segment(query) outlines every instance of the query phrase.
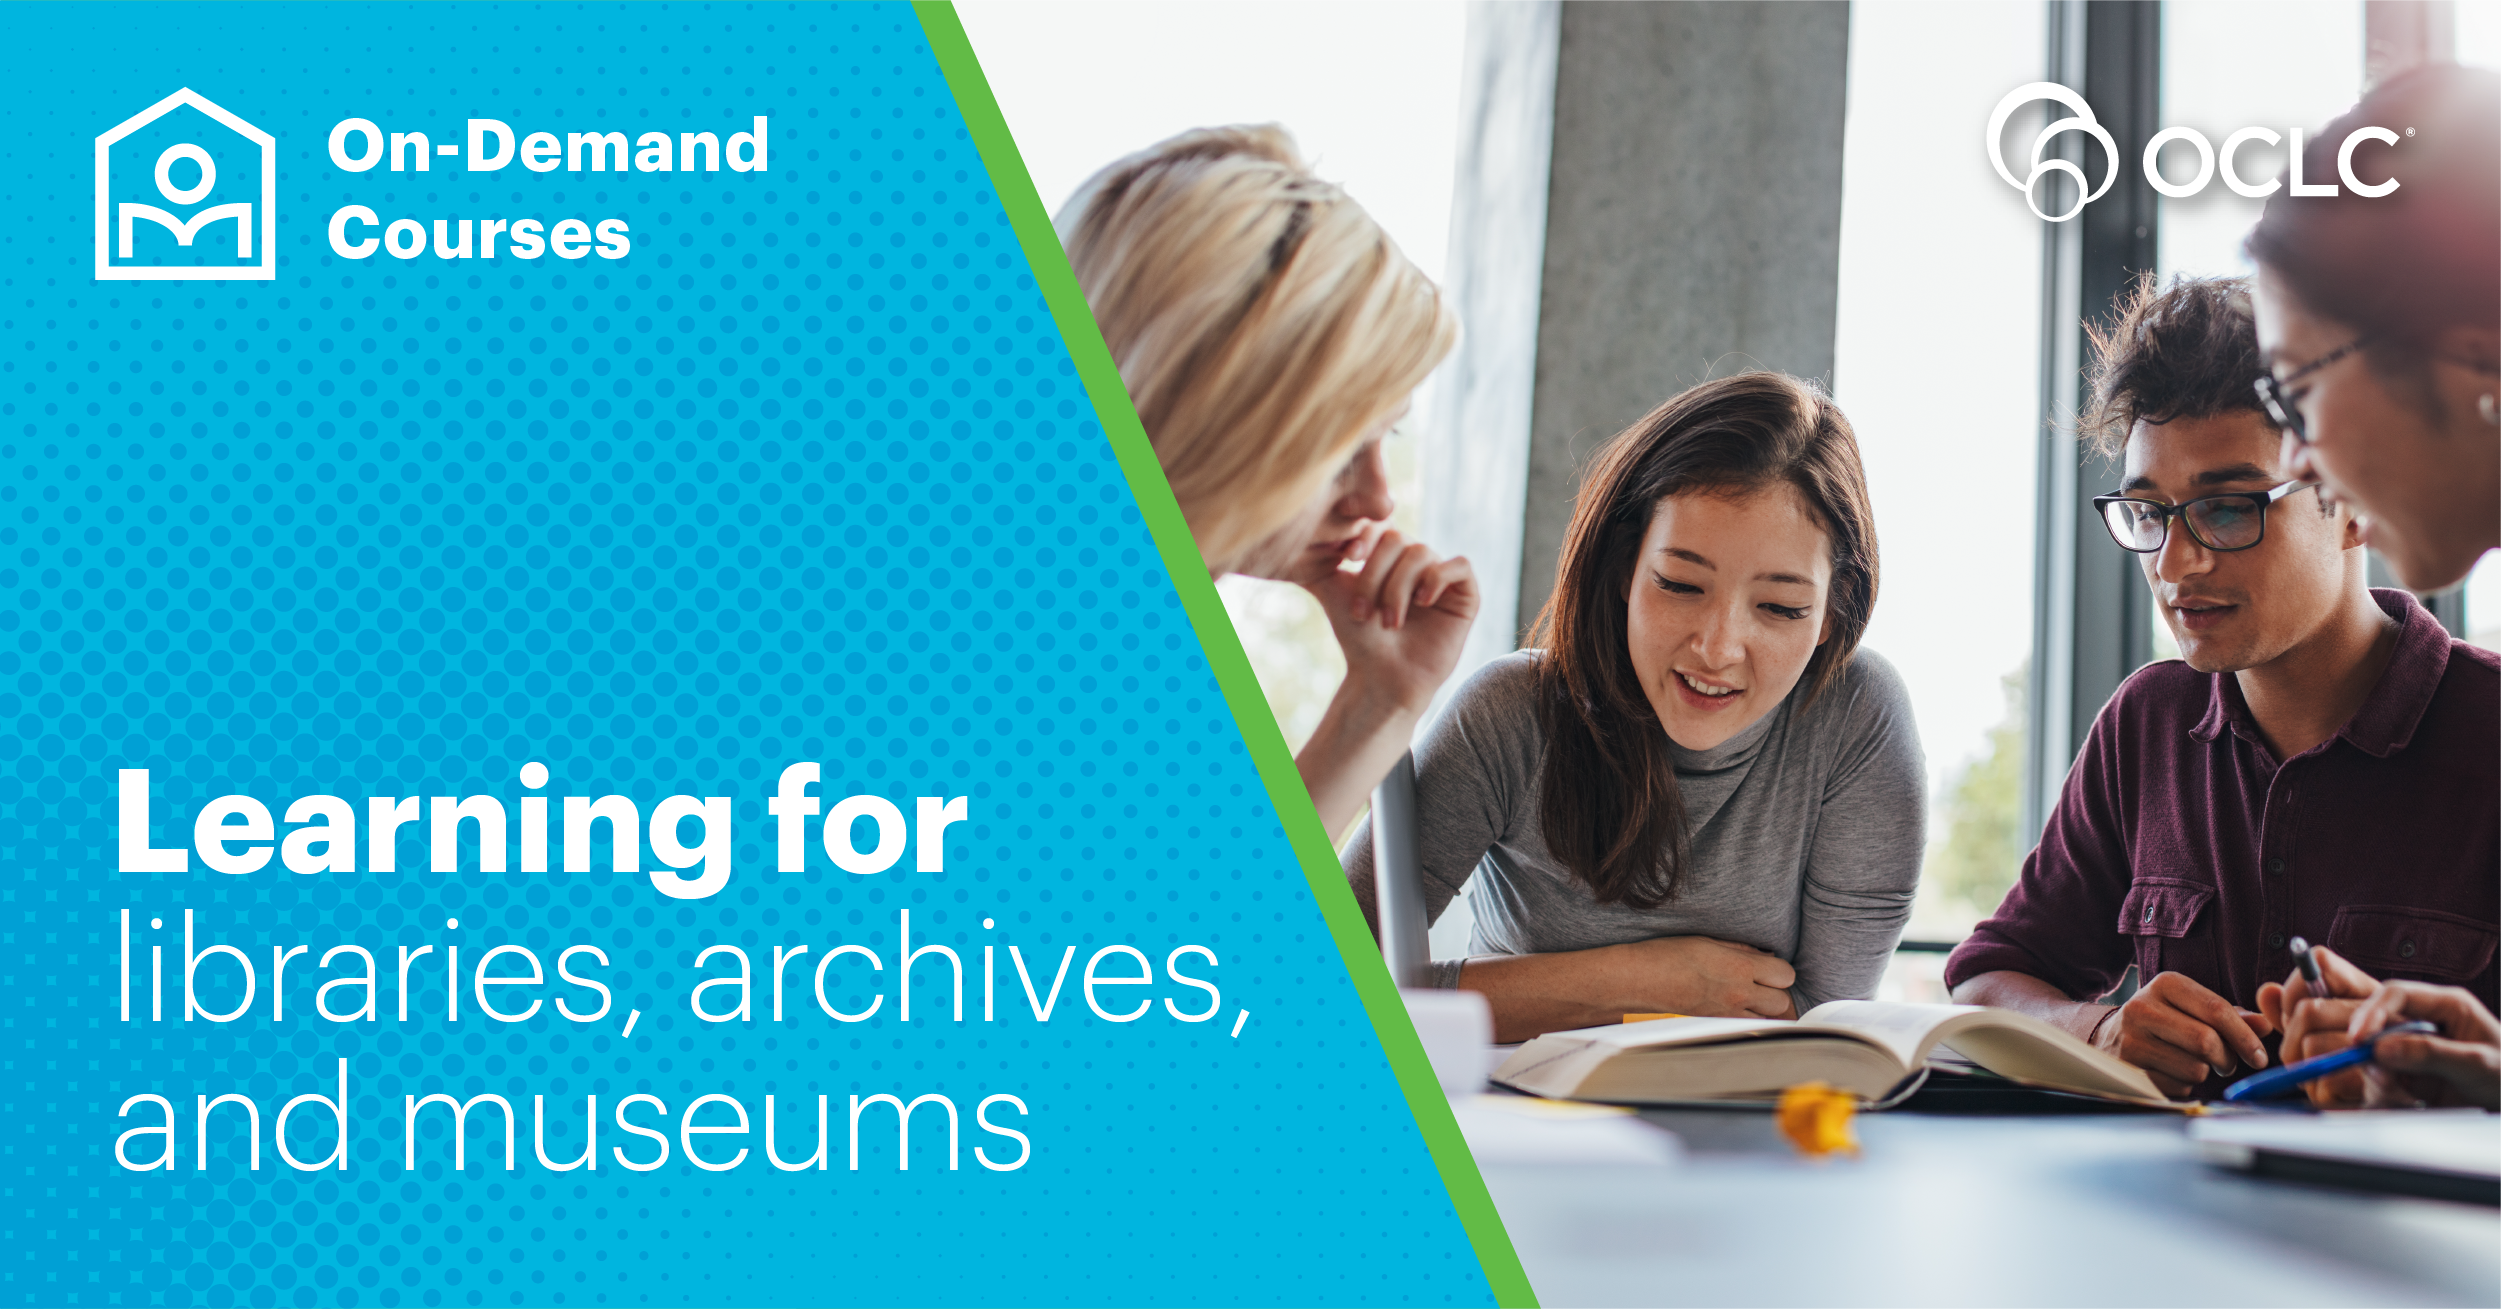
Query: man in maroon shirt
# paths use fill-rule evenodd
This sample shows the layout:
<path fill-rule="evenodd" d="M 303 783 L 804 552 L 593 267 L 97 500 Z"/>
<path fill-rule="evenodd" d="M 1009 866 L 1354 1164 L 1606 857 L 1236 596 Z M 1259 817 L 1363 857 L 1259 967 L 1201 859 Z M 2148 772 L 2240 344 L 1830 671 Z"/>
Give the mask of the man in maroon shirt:
<path fill-rule="evenodd" d="M 2348 510 L 2281 476 L 2276 434 L 2249 384 L 2262 369 L 2243 283 L 2221 279 L 2141 287 L 2112 331 L 2096 334 L 2095 404 L 2087 428 L 2124 457 L 2123 488 L 2097 505 L 2119 543 L 2137 552 L 2156 602 L 2184 657 L 2140 669 L 2101 711 L 2015 889 L 1947 962 L 1955 999 L 2025 1010 L 2143 1069 L 2170 1095 L 2214 1095 L 2229 1075 L 2266 1066 L 2275 1024 L 2257 1010 L 2259 986 L 2291 974 L 2290 937 L 2324 943 L 2372 975 L 2464 986 L 2489 1006 L 2501 1001 L 2501 656 L 2456 642 L 2406 592 L 2367 588 L 2360 527 Z M 2133 963 L 2143 984 L 2123 1006 L 2100 1003 Z"/>

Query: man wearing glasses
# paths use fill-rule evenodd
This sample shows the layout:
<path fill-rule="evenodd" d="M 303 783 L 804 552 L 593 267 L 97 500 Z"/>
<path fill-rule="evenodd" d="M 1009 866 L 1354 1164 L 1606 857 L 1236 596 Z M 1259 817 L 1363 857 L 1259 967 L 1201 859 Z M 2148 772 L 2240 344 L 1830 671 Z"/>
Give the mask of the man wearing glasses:
<path fill-rule="evenodd" d="M 2260 1010 L 2260 986 L 2292 973 L 2291 937 L 2321 942 L 2373 975 L 2467 987 L 2488 1006 L 2501 999 L 2501 656 L 2457 642 L 2405 591 L 2368 589 L 2359 523 L 2317 487 L 2282 475 L 2278 434 L 2251 383 L 2263 371 L 2243 281 L 2180 281 L 2160 291 L 2147 279 L 2097 345 L 2089 436 L 2124 463 L 2121 486 L 2093 502 L 2116 543 L 2135 554 L 2183 658 L 2140 669 L 2101 711 L 2016 887 L 1947 963 L 1956 1000 L 2022 1009 L 2143 1068 L 2170 1095 L 2212 1097 L 2233 1074 L 2269 1065 L 2277 1021 Z M 2102 1003 L 2132 963 L 2142 985 L 2124 1004 Z"/>

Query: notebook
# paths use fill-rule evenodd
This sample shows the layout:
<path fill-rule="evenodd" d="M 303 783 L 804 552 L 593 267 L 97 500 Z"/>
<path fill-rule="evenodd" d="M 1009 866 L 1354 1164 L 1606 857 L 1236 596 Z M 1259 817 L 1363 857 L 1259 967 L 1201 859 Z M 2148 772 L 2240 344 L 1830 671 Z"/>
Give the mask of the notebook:
<path fill-rule="evenodd" d="M 2191 1137 L 2205 1161 L 2262 1176 L 2501 1206 L 2501 1115 L 2470 1109 L 2357 1111 L 2324 1113 L 2270 1113 L 2197 1120 L 2190 1125 Z"/>

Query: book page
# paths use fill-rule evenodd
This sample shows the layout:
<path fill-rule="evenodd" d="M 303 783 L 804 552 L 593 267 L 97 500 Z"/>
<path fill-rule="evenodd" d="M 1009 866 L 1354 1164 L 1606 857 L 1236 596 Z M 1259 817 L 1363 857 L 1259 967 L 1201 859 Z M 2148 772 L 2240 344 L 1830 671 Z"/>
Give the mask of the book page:
<path fill-rule="evenodd" d="M 1921 1067 L 1940 1027 L 1962 1015 L 1992 1012 L 1975 1006 L 1841 1000 L 1822 1003 L 1798 1020 L 1678 1017 L 1551 1033 L 1538 1039 L 1560 1051 L 1566 1041 L 1573 1047 L 1598 1046 L 1621 1051 L 1661 1049 L 1741 1040 L 1835 1036 L 1867 1043 L 1898 1059 L 1905 1074 Z"/>
<path fill-rule="evenodd" d="M 1926 1066 L 1930 1053 L 1943 1045 L 1995 1074 L 2031 1085 L 2140 1103 L 2169 1104 L 2142 1071 L 2101 1052 L 2053 1026 L 2017 1012 L 1980 1006 L 1837 1000 L 1819 1005 L 1799 1020 L 1673 1018 L 1547 1034 L 1523 1047 L 1496 1076 L 1507 1084 L 1575 1085 L 1608 1060 L 1626 1053 L 1718 1044 L 1836 1036 L 1866 1043 L 1895 1059 L 1906 1074 Z"/>
<path fill-rule="evenodd" d="M 1911 1069 L 1925 1064 L 1931 1051 L 1941 1044 L 2000 1076 L 2040 1086 L 2132 1101 L 2169 1103 L 2141 1070 L 2107 1055 L 2054 1026 L 2015 1011 L 1980 1006 L 1915 1004 L 1845 1000 L 1820 1005 L 1806 1015 L 1802 1023 L 1853 1030 L 1888 1047 Z"/>
<path fill-rule="evenodd" d="M 1941 1026 L 1936 1038 L 1996 1074 L 2030 1084 L 2118 1099 L 2167 1105 L 2171 1103 L 2142 1070 L 2115 1058 L 2042 1021 L 2009 1010 L 1983 1009 Z"/>
<path fill-rule="evenodd" d="M 1799 1025 L 1791 1020 L 1694 1017 L 1676 1017 L 1549 1033 L 1537 1039 L 1562 1038 L 1619 1049 L 1638 1049 L 1709 1043 L 1793 1029 Z"/>
<path fill-rule="evenodd" d="M 1493 1074 L 1494 1081 L 1539 1095 L 1570 1096 L 1605 1064 L 1632 1054 L 1665 1054 L 1719 1045 L 1754 1046 L 1803 1037 L 1846 1040 L 1869 1048 L 1869 1053 L 1895 1062 L 1905 1074 L 1916 1065 L 1902 1064 L 1892 1045 L 1853 1028 L 1778 1019 L 1740 1019 L 1679 1017 L 1543 1034 L 1519 1047 Z"/>
<path fill-rule="evenodd" d="M 1822 1027 L 1855 1033 L 1884 1047 L 1900 1060 L 1907 1071 L 1921 1068 L 1940 1028 L 1960 1016 L 1989 1012 L 1977 1006 L 1924 1004 L 1855 1000 L 1835 1000 L 1819 1005 L 1801 1017 L 1800 1025 Z"/>

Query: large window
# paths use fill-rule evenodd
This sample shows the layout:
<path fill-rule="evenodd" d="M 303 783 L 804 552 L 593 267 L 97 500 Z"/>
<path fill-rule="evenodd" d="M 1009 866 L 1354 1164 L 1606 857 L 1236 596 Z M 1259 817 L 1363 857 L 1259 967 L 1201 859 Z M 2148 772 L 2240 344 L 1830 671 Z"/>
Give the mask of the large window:
<path fill-rule="evenodd" d="M 1938 157 L 1976 150 L 1993 103 L 2011 88 L 2042 78 L 2046 34 L 2039 5 L 1857 4 L 1852 10 L 1834 392 L 1858 433 L 1875 503 L 1883 564 L 1879 605 L 1864 644 L 1889 659 L 1909 685 L 1930 772 L 1929 845 L 1909 935 L 1926 939 L 1957 939 L 2003 895 L 2026 843 L 2018 828 L 2024 745 L 2023 691 L 2031 634 L 2040 344 L 2040 231 L 1991 170 L 1938 167 Z M 1887 995 L 1938 999 L 1936 956 L 1905 956 L 1885 985 Z"/>
<path fill-rule="evenodd" d="M 2240 152 L 2240 172 L 2251 179 L 2279 174 L 2285 169 L 2291 128 L 2310 135 L 2353 103 L 2360 91 L 2365 60 L 2362 0 L 2287 0 L 2281 23 L 2250 24 L 2246 6 L 2225 0 L 2171 0 L 2163 6 L 2162 123 L 2196 128 L 2214 143 L 2245 127 L 2263 125 L 2286 139 L 2274 148 L 2255 142 Z M 2265 202 L 2240 196 L 2218 182 L 2194 197 L 2160 199 L 2159 270 L 2160 277 L 2248 276 L 2255 270 L 2241 245 Z M 2179 652 L 2166 624 L 2150 623 L 2151 659 L 2176 658 Z M 2185 147 L 2166 157 L 2166 174 L 2178 179 L 2194 165 Z"/>
<path fill-rule="evenodd" d="M 2501 650 L 2501 553 L 2487 554 L 2463 586 L 2464 621 L 2468 639 L 2487 648 Z M 2484 68 L 2501 68 L 2501 3 L 2472 2 L 2457 6 L 2455 17 L 2455 51 L 2459 62 Z"/>
<path fill-rule="evenodd" d="M 1932 790 L 1930 845 L 1909 938 L 1933 942 L 1956 940 L 2004 894 L 2035 834 L 2024 814 L 2025 697 L 2036 631 L 2025 621 L 2037 600 L 2066 608 L 2040 631 L 2121 627 L 2127 597 L 2077 582 L 2036 598 L 2035 529 L 2044 470 L 2034 458 L 2042 423 L 2043 371 L 2060 352 L 2042 347 L 2042 226 L 1999 221 L 2005 200 L 1992 173 L 1933 168 L 1934 137 L 1977 138 L 1980 118 L 2006 89 L 2044 76 L 2051 23 L 2081 18 L 2056 6 L 1964 7 L 1863 3 L 1853 6 L 1836 395 L 1857 423 L 1874 485 L 1886 561 L 1885 590 L 1868 644 L 1892 658 L 1910 684 L 1929 756 Z M 2363 86 L 2366 36 L 2361 0 L 2301 0 L 2260 10 L 2226 0 L 2173 0 L 2160 9 L 2157 123 L 2195 127 L 2217 142 L 2245 125 L 2314 132 L 2351 104 Z M 2247 274 L 2240 245 L 2260 206 L 2217 184 L 2194 198 L 2159 200 L 2151 253 L 2160 276 Z M 2501 639 L 2501 564 L 2488 558 L 2461 591 L 2437 599 L 2441 616 L 2488 645 Z M 2464 62 L 2492 65 L 2501 54 L 2501 6 L 2458 6 L 2455 53 Z M 1913 952 L 1899 958 L 1884 993 L 1905 998 L 1940 998 L 1938 956 Z M 2108 686 L 2073 674 L 2068 721 L 2088 720 Z M 2121 667 L 2177 654 L 2158 620 Z M 2245 150 L 2245 174 L 2280 172 L 2286 146 Z M 2039 760 L 2053 789 L 2065 760 Z"/>
<path fill-rule="evenodd" d="M 2262 22 L 2253 22 L 2251 7 L 2233 0 L 2169 0 L 2162 8 L 2161 124 L 2193 127 L 2217 144 L 2242 127 L 2266 127 L 2287 138 L 2281 146 L 2252 143 L 2240 152 L 2242 175 L 2254 179 L 2282 172 L 2293 128 L 2309 136 L 2356 101 L 2365 66 L 2361 0 L 2281 0 Z M 2243 275 L 2253 271 L 2240 246 L 2264 202 L 2239 196 L 2217 180 L 2194 197 L 2160 199 L 2159 255 L 2161 276 Z M 2185 147 L 2165 155 L 2167 174 L 2184 179 L 2194 163 Z"/>
<path fill-rule="evenodd" d="M 2249 6 L 2230 0 L 2171 0 L 2163 6 L 2162 122 L 2196 127 L 2214 142 L 2245 126 L 2266 126 L 2288 137 L 2292 127 L 2312 133 L 2349 107 L 2362 91 L 2366 54 L 2365 12 L 2361 0 L 2292 0 L 2274 7 L 2267 22 L 2251 23 Z M 2254 270 L 2240 246 L 2262 205 L 2217 184 L 2193 198 L 2161 200 L 2160 275 L 2247 275 Z M 2471 641 L 2501 650 L 2501 561 L 2488 556 L 2458 592 L 2439 597 L 2438 610 Z M 2501 5 L 2470 3 L 2455 6 L 2454 53 L 2460 63 L 2501 67 Z M 2283 170 L 2286 147 L 2246 149 L 2243 174 L 2252 177 Z M 2177 650 L 2160 623 L 2153 627 L 2153 658 L 2175 657 Z M 2384 568 L 2374 568 L 2374 585 L 2391 585 Z M 2183 151 L 2172 167 L 2183 172 L 2191 165 Z"/>
<path fill-rule="evenodd" d="M 1121 0 L 1067 0 L 1051 4 L 966 0 L 957 6 L 1043 201 L 1055 213 L 1081 182 L 1107 163 L 1184 130 L 1211 125 L 1275 122 L 1288 128 L 1321 175 L 1348 188 L 1428 277 L 1440 278 L 1448 227 L 1465 6 L 1455 2 L 1203 3 L 1179 5 Z M 1316 602 L 1293 586 L 1234 576 L 1219 589 L 1288 744 L 1300 748 L 1343 676 L 1343 661 Z M 1419 458 L 1415 434 L 1425 429 L 1429 393 L 1385 442 L 1401 530 L 1416 531 Z"/>
<path fill-rule="evenodd" d="M 1833 391 L 1860 436 L 1877 506 L 1884 584 L 1866 645 L 1891 661 L 1909 686 L 1930 770 L 1930 840 L 1909 938 L 1932 943 L 1956 941 L 1997 904 L 2034 839 L 2026 819 L 2029 693 L 2047 500 L 2043 404 L 2060 343 L 2044 335 L 2045 228 L 1986 166 L 1972 166 L 1992 106 L 2013 87 L 2051 77 L 2051 25 L 2080 15 L 2066 6 L 1862 0 L 1851 8 Z M 1045 201 L 1055 207 L 1102 163 L 1190 125 L 1280 120 L 1295 131 L 1324 174 L 1349 186 L 1428 274 L 1441 276 L 1449 222 L 1467 8 L 1454 3 L 1250 4 L 964 1 L 960 8 Z M 2217 142 L 2244 125 L 2313 132 L 2352 102 L 2362 85 L 2366 41 L 2362 0 L 2294 0 L 2261 8 L 2230 0 L 2173 0 L 2160 8 L 2159 40 L 2133 46 L 2158 91 L 2157 123 L 2195 127 Z M 1317 606 L 1292 587 L 1235 579 L 1222 592 L 1289 743 L 1307 736 L 1343 671 Z M 2192 199 L 2159 201 L 2148 259 L 2163 276 L 2247 273 L 2239 245 L 2259 207 L 2217 183 Z M 1429 393 L 1390 445 L 1403 526 L 1413 526 L 1418 469 L 1437 454 L 1410 434 L 1431 430 Z M 2501 564 L 2488 559 L 2463 588 L 2464 625 L 2474 639 L 2501 648 Z M 2501 64 L 2501 3 L 2457 6 L 2456 55 L 2468 64 Z M 2088 690 L 2062 665 L 2044 699 L 2059 725 L 2043 747 L 2099 706 L 2111 669 Z M 1883 993 L 1903 998 L 1940 999 L 1941 954 L 1899 958 Z M 2054 585 L 2046 598 L 2075 630 L 2109 630 L 2107 577 L 2090 597 Z M 2115 643 L 2117 673 L 2172 652 L 2160 622 Z M 1433 932 L 1437 956 L 1463 951 L 1470 919 L 1463 899 Z M 2244 173 L 2281 168 L 2282 145 L 2247 150 Z M 2065 756 L 2036 762 L 2054 788 Z"/>

